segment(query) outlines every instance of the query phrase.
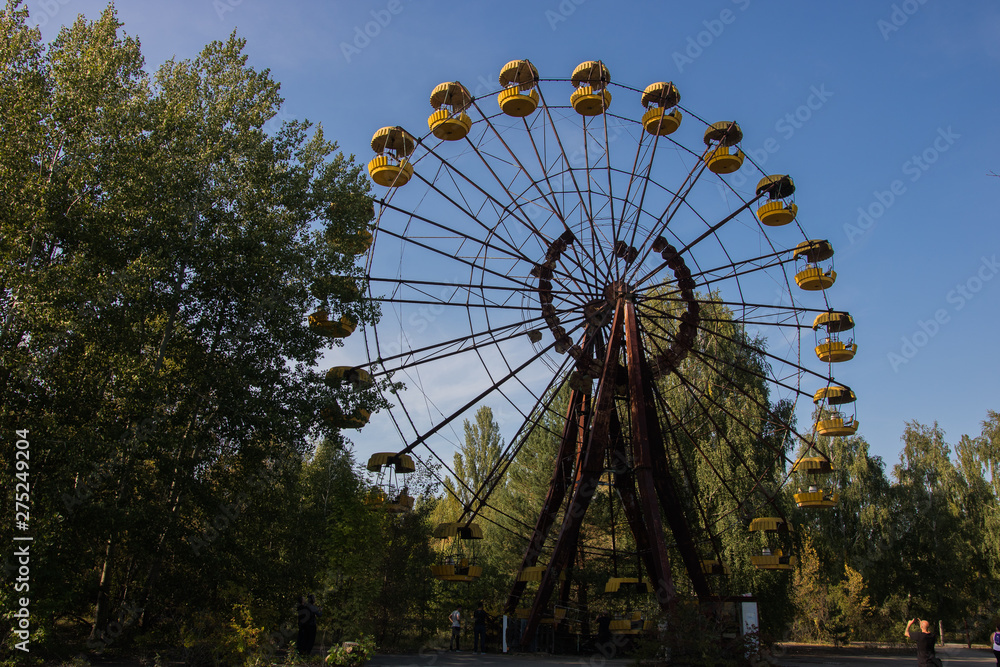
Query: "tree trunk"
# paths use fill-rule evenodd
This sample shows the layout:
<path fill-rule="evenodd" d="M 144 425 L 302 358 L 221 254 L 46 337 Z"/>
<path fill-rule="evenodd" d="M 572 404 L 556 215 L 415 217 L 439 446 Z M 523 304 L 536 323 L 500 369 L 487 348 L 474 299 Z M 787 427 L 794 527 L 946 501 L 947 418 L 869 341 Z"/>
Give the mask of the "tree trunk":
<path fill-rule="evenodd" d="M 110 598 L 109 593 L 112 563 L 114 555 L 114 540 L 113 536 L 108 539 L 104 563 L 102 568 L 94 614 L 94 622 L 89 639 L 96 639 L 107 625 L 110 614 Z"/>

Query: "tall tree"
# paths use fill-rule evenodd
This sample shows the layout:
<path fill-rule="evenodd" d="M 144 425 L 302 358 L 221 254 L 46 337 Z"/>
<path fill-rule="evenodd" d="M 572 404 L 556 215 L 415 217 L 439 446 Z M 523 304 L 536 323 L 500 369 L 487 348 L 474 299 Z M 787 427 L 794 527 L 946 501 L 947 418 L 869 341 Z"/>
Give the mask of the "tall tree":
<path fill-rule="evenodd" d="M 493 417 L 492 409 L 484 405 L 477 410 L 474 423 L 466 419 L 463 424 L 465 438 L 463 446 L 454 456 L 454 469 L 456 475 L 462 483 L 456 485 L 456 491 L 464 507 L 468 506 L 473 498 L 473 494 L 478 493 L 484 483 L 494 472 L 499 463 L 503 445 L 499 426 Z"/>
<path fill-rule="evenodd" d="M 898 561 L 892 575 L 895 586 L 911 595 L 915 609 L 922 614 L 939 614 L 952 617 L 957 613 L 954 585 L 963 574 L 957 507 L 958 475 L 950 459 L 950 448 L 944 440 L 944 433 L 935 422 L 933 427 L 910 421 L 904 430 L 900 462 L 894 469 L 897 512 L 893 525 Z"/>
<path fill-rule="evenodd" d="M 0 425 L 30 430 L 34 474 L 32 529 L 48 536 L 33 553 L 39 588 L 57 592 L 40 598 L 34 611 L 44 624 L 88 618 L 92 642 L 100 643 L 107 627 L 128 617 L 133 628 L 206 607 L 227 608 L 243 589 L 215 576 L 221 558 L 253 564 L 254 573 L 224 570 L 238 578 L 288 570 L 279 532 L 265 540 L 260 532 L 293 504 L 296 470 L 313 437 L 337 432 L 317 417 L 324 404 L 377 400 L 324 386 L 316 365 L 326 342 L 306 326 L 305 314 L 318 308 L 368 321 L 377 311 L 358 297 L 362 274 L 353 257 L 372 215 L 364 171 L 307 123 L 287 123 L 272 137 L 262 129 L 281 107 L 278 85 L 268 74 L 248 67 L 240 38 L 212 43 L 194 60 L 170 61 L 148 76 L 137 40 L 124 35 L 112 7 L 93 23 L 80 18 L 46 47 L 19 2 L 10 1 L 0 17 L 3 90 L 0 100 L 0 208 Z M 249 551 L 222 551 L 222 544 Z"/>
<path fill-rule="evenodd" d="M 869 444 L 861 436 L 841 437 L 816 436 L 815 449 L 829 458 L 834 470 L 832 474 L 819 480 L 809 480 L 805 474 L 795 474 L 788 487 L 789 494 L 814 482 L 839 495 L 839 502 L 835 507 L 822 509 L 804 508 L 794 513 L 796 524 L 808 528 L 813 536 L 813 544 L 824 567 L 824 574 L 831 581 L 843 575 L 846 565 L 856 569 L 868 580 L 885 581 L 883 569 L 894 565 L 888 561 L 895 558 L 893 545 L 888 540 L 892 520 L 890 486 L 881 457 L 869 455 Z M 816 452 L 802 448 L 798 455 L 815 456 Z"/>

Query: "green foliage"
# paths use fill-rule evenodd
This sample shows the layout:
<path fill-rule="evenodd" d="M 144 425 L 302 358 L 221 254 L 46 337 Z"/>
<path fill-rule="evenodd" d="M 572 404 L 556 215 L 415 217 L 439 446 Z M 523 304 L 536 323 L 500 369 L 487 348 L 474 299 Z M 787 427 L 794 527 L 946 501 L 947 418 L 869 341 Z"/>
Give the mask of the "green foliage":
<path fill-rule="evenodd" d="M 473 506 L 473 494 L 479 494 L 484 483 L 489 479 L 499 460 L 503 445 L 498 424 L 494 421 L 492 409 L 487 406 L 481 406 L 476 412 L 474 424 L 465 419 L 463 426 L 465 434 L 464 446 L 461 451 L 455 453 L 454 460 L 455 473 L 462 483 L 456 485 L 456 491 L 464 507 Z"/>
<path fill-rule="evenodd" d="M 819 641 L 825 639 L 828 633 L 827 627 L 832 614 L 832 604 L 829 593 L 829 587 L 825 580 L 821 562 L 811 539 L 807 533 L 801 542 L 799 562 L 794 574 L 793 583 L 793 602 L 796 613 L 791 630 L 793 638 L 798 641 Z"/>
<path fill-rule="evenodd" d="M 316 366 L 327 343 L 305 325 L 308 312 L 320 308 L 372 322 L 378 309 L 360 297 L 364 276 L 353 255 L 372 218 L 365 171 L 308 122 L 287 123 L 271 136 L 262 129 L 281 107 L 277 81 L 248 66 L 241 38 L 211 43 L 194 60 L 171 60 L 148 74 L 137 39 L 125 35 L 112 7 L 91 23 L 81 16 L 45 46 L 20 3 L 10 2 L 0 16 L 1 137 L 0 141 L 0 301 L 0 425 L 30 431 L 31 457 L 46 470 L 46 484 L 33 485 L 32 530 L 48 537 L 33 549 L 32 586 L 51 593 L 33 598 L 32 616 L 53 632 L 34 635 L 33 649 L 54 649 L 63 639 L 96 653 L 129 648 L 154 636 L 169 644 L 187 627 L 191 644 L 242 656 L 257 640 L 249 630 L 277 632 L 291 590 L 317 582 L 326 518 L 304 502 L 303 463 L 321 436 L 332 450 L 345 445 L 342 435 L 318 418 L 321 407 L 336 400 L 346 411 L 361 403 L 374 410 L 381 405 L 375 393 L 326 387 Z M 229 627 L 235 604 L 247 605 L 238 627 Z M 13 515 L 12 490 L 2 495 L 4 510 Z"/>
<path fill-rule="evenodd" d="M 322 408 L 382 407 L 378 391 L 325 386 L 318 364 L 328 344 L 304 324 L 308 312 L 319 309 L 371 323 L 379 308 L 363 298 L 366 278 L 354 255 L 365 247 L 373 210 L 365 170 L 308 122 L 288 122 L 271 135 L 263 129 L 282 106 L 277 81 L 248 65 L 241 38 L 211 43 L 195 58 L 146 67 L 138 40 L 125 34 L 112 6 L 92 23 L 81 17 L 44 45 L 23 3 L 8 1 L 0 19 L 0 323 L 0 427 L 29 430 L 32 464 L 45 471 L 46 484 L 32 484 L 32 532 L 47 537 L 32 544 L 32 587 L 47 594 L 32 597 L 33 649 L 68 654 L 182 646 L 191 664 L 257 664 L 295 638 L 294 598 L 314 590 L 324 611 L 318 629 L 331 642 L 370 634 L 383 647 L 413 646 L 434 636 L 457 600 L 471 609 L 480 598 L 499 613 L 552 477 L 568 391 L 560 389 L 482 514 L 484 577 L 464 588 L 431 579 L 431 526 L 457 517 L 488 476 L 502 449 L 499 429 L 485 405 L 466 426 L 466 445 L 456 458 L 458 502 L 433 498 L 430 479 L 410 485 L 423 494 L 413 512 L 398 517 L 364 504 L 367 485 L 342 434 L 319 418 Z M 756 592 L 765 629 L 775 634 L 792 625 L 807 638 L 829 637 L 835 625 L 861 639 L 899 639 L 902 620 L 920 614 L 985 637 L 1000 573 L 1000 413 L 989 411 L 980 433 L 949 445 L 937 425 L 908 424 L 892 479 L 861 437 L 818 439 L 833 462 L 840 506 L 827 511 L 793 510 L 790 494 L 778 493 L 785 471 L 772 465 L 788 453 L 791 406 L 768 394 L 764 343 L 749 336 L 711 296 L 703 301 L 701 332 L 680 370 L 661 379 L 670 460 L 693 463 L 672 467 L 686 519 L 733 568 L 722 592 Z M 745 533 L 747 520 L 778 508 L 805 529 L 794 587 L 786 573 L 755 571 L 748 563 L 766 538 Z M 601 555 L 579 554 L 571 599 L 579 608 L 655 606 L 653 602 L 596 597 L 613 569 L 634 567 Z M 582 539 L 597 548 L 616 547 L 634 551 L 616 496 L 602 487 L 592 503 Z M 644 312 L 651 340 L 671 341 L 678 321 L 668 298 L 655 313 Z M 693 643 L 703 616 L 674 619 Z M 0 496 L 4 515 L 13 516 L 13 487 Z M 683 568 L 673 568 L 679 591 L 690 593 Z M 677 645 L 676 651 L 702 656 L 706 647 Z"/>
<path fill-rule="evenodd" d="M 887 478 L 881 460 L 867 454 L 867 445 L 861 437 L 820 439 L 819 447 L 829 454 L 836 470 L 832 488 L 840 490 L 841 503 L 831 510 L 800 510 L 796 515 L 801 526 L 807 527 L 819 561 L 806 568 L 806 559 L 796 581 L 810 592 L 811 580 L 829 588 L 824 604 L 831 613 L 828 628 L 839 628 L 844 639 L 898 641 L 902 634 L 901 620 L 917 616 L 942 620 L 946 633 L 963 638 L 967 626 L 973 638 L 986 634 L 992 619 L 989 600 L 1000 581 L 996 552 L 998 543 L 993 522 L 999 504 L 991 473 L 996 467 L 993 446 L 998 413 L 990 412 L 979 437 L 962 436 L 956 446 L 948 445 L 940 428 L 911 421 L 904 429 L 900 462 L 893 469 L 893 482 Z M 799 603 L 795 627 L 801 631 L 813 614 Z"/>
<path fill-rule="evenodd" d="M 732 603 L 710 604 L 700 604 L 689 601 L 678 605 L 673 611 L 654 614 L 657 631 L 639 640 L 634 655 L 636 664 L 687 665 L 713 667 L 739 667 L 770 664 L 761 656 L 762 645 L 760 632 L 741 634 L 736 622 Z"/>
<path fill-rule="evenodd" d="M 254 618 L 252 609 L 247 604 L 234 604 L 228 623 L 214 627 L 212 634 L 206 636 L 197 644 L 204 651 L 211 650 L 211 657 L 214 664 L 243 665 L 251 667 L 267 664 L 271 651 L 266 628 Z"/>
<path fill-rule="evenodd" d="M 340 667 L 363 667 L 375 653 L 376 645 L 374 638 L 369 636 L 362 635 L 356 642 L 350 642 L 332 647 L 327 656 L 326 665 L 336 665 Z"/>
<path fill-rule="evenodd" d="M 863 640 L 870 639 L 869 629 L 871 617 L 874 610 L 869 597 L 865 592 L 865 585 L 862 575 L 856 570 L 846 565 L 843 579 L 834 590 L 833 600 L 836 607 L 836 615 L 834 619 L 834 623 L 845 627 L 850 637 Z"/>

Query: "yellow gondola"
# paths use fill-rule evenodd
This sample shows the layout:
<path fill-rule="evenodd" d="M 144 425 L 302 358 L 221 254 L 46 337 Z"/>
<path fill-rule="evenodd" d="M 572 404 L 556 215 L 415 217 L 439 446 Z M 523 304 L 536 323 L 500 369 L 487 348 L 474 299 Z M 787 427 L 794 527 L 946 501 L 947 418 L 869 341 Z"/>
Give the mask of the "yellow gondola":
<path fill-rule="evenodd" d="M 558 606 L 553 609 L 553 610 L 551 615 L 547 614 L 542 615 L 539 622 L 544 625 L 556 625 L 567 617 L 567 608 Z"/>
<path fill-rule="evenodd" d="M 349 276 L 331 275 L 319 277 L 315 280 L 311 288 L 313 295 L 318 299 L 323 300 L 327 298 L 331 295 L 334 295 L 342 301 L 353 301 L 361 298 L 361 291 L 355 279 Z"/>
<path fill-rule="evenodd" d="M 749 532 L 761 532 L 772 535 L 780 533 L 787 534 L 794 530 L 793 525 L 785 519 L 780 517 L 759 517 L 752 520 L 749 527 Z M 782 551 L 777 548 L 772 556 L 771 546 L 763 546 L 762 551 L 762 556 L 752 556 L 752 564 L 759 569 L 792 569 L 784 566 L 790 563 L 788 557 L 781 557 Z M 767 542 L 779 538 L 768 538 Z"/>
<path fill-rule="evenodd" d="M 308 316 L 308 323 L 310 330 L 330 338 L 343 338 L 348 336 L 356 330 L 357 323 L 355 319 L 348 315 L 344 315 L 337 321 L 331 322 L 328 318 L 328 312 L 324 310 L 319 310 Z"/>
<path fill-rule="evenodd" d="M 817 391 L 814 395 L 813 401 L 816 405 L 821 407 L 821 416 L 814 425 L 818 435 L 831 436 L 846 436 L 855 434 L 859 426 L 859 422 L 854 415 L 845 415 L 839 408 L 825 409 L 831 406 L 842 406 L 856 402 L 856 396 L 850 388 L 842 385 L 832 384 Z"/>
<path fill-rule="evenodd" d="M 604 593 L 613 593 L 620 592 L 623 587 L 630 592 L 643 593 L 647 593 L 651 590 L 647 581 L 631 577 L 613 577 L 605 584 Z"/>
<path fill-rule="evenodd" d="M 801 508 L 830 508 L 836 506 L 839 501 L 839 494 L 815 487 L 810 487 L 810 490 L 793 494 L 797 506 Z"/>
<path fill-rule="evenodd" d="M 374 453 L 369 459 L 366 466 L 367 470 L 373 472 L 377 472 L 390 465 L 396 474 L 403 474 L 415 472 L 415 466 L 412 458 L 407 454 L 386 453 Z"/>
<path fill-rule="evenodd" d="M 742 139 L 742 131 L 737 123 L 733 121 L 722 121 L 710 125 L 704 135 L 704 143 L 708 147 L 703 157 L 708 169 L 714 173 L 721 174 L 735 173 L 742 165 L 746 155 L 736 146 Z M 735 153 L 729 150 L 736 147 Z"/>
<path fill-rule="evenodd" d="M 751 556 L 751 563 L 758 569 L 777 570 L 791 570 L 797 563 L 797 559 L 792 556 L 783 554 L 782 550 L 778 549 L 773 552 L 765 548 L 760 556 Z"/>
<path fill-rule="evenodd" d="M 365 253 L 370 248 L 373 241 L 373 235 L 370 229 L 364 228 L 354 233 L 350 234 L 338 239 L 331 238 L 328 234 L 328 244 L 330 248 L 338 252 L 349 255 L 359 255 Z"/>
<path fill-rule="evenodd" d="M 816 430 L 819 435 L 830 436 L 847 436 L 854 435 L 857 431 L 859 427 L 859 422 L 856 418 L 843 416 L 835 413 L 836 416 L 831 416 L 827 418 L 818 420 L 815 425 Z"/>
<path fill-rule="evenodd" d="M 602 114 L 610 105 L 612 97 L 606 87 L 610 80 L 609 70 L 600 61 L 585 61 L 575 68 L 571 78 L 573 85 L 576 89 L 572 94 L 570 100 L 572 107 L 580 114 L 586 116 L 593 116 Z"/>
<path fill-rule="evenodd" d="M 655 623 L 650 619 L 644 619 L 641 611 L 625 612 L 622 618 L 612 619 L 609 624 L 609 629 L 612 635 L 638 635 L 644 632 L 655 629 Z"/>
<path fill-rule="evenodd" d="M 498 95 L 497 99 L 502 112 L 509 116 L 516 117 L 526 117 L 536 110 L 539 100 L 539 95 L 535 87 L 539 79 L 538 73 L 535 67 L 527 60 L 515 60 L 507 63 L 501 70 L 499 77 L 499 82 L 504 88 Z"/>
<path fill-rule="evenodd" d="M 815 350 L 817 357 L 823 362 L 834 363 L 848 361 L 854 358 L 858 348 L 853 339 L 846 342 L 840 340 L 839 333 L 853 329 L 855 325 L 854 321 L 850 314 L 845 312 L 830 311 L 826 313 L 822 313 L 815 318 L 812 328 L 816 331 L 821 327 L 826 327 L 827 335 L 822 342 L 818 341 Z"/>
<path fill-rule="evenodd" d="M 798 244 L 793 251 L 793 259 L 804 259 L 806 263 L 805 267 L 796 273 L 795 280 L 798 286 L 803 289 L 809 291 L 825 290 L 834 284 L 837 274 L 831 267 L 826 270 L 818 264 L 831 258 L 834 254 L 832 246 L 827 240 L 808 240 Z"/>
<path fill-rule="evenodd" d="M 842 405 L 856 401 L 856 397 L 854 393 L 850 388 L 843 385 L 832 384 L 818 390 L 814 393 L 813 402 L 818 404 L 823 401 L 828 405 Z"/>
<path fill-rule="evenodd" d="M 428 126 L 435 137 L 448 141 L 455 141 L 466 137 L 471 128 L 472 122 L 468 115 L 463 112 L 471 105 L 472 97 L 468 90 L 460 82 L 446 82 L 440 84 L 433 89 L 430 99 L 430 104 L 435 110 L 428 119 Z"/>
<path fill-rule="evenodd" d="M 647 133 L 658 136 L 666 136 L 677 130 L 681 123 L 683 116 L 679 109 L 674 108 L 679 103 L 680 95 L 673 83 L 667 82 L 659 82 L 648 85 L 641 96 L 641 103 L 647 110 L 642 117 L 642 124 Z"/>
<path fill-rule="evenodd" d="M 412 496 L 409 496 L 405 489 L 393 496 L 388 496 L 380 489 L 374 488 L 369 491 L 365 498 L 366 505 L 380 507 L 391 513 L 404 513 L 412 510 L 415 500 Z"/>
<path fill-rule="evenodd" d="M 516 581 L 531 582 L 540 582 L 542 579 L 547 566 L 542 565 L 524 567 L 516 576 Z M 566 571 L 562 570 L 559 575 L 558 579 L 561 581 L 565 581 L 567 577 Z"/>
<path fill-rule="evenodd" d="M 432 575 L 439 580 L 455 582 L 470 582 L 482 576 L 482 567 L 476 564 L 475 542 L 484 538 L 479 524 L 459 522 L 447 522 L 438 525 L 432 534 L 435 538 L 443 540 L 438 564 L 431 566 Z"/>
<path fill-rule="evenodd" d="M 802 472 L 810 475 L 829 474 L 833 472 L 833 467 L 829 459 L 822 457 L 800 457 L 793 465 L 792 472 Z"/>
<path fill-rule="evenodd" d="M 811 482 L 806 492 L 800 490 L 792 496 L 799 508 L 829 508 L 837 505 L 839 501 L 839 494 L 830 490 L 819 488 L 817 484 Z M 831 462 L 826 457 L 800 457 L 793 465 L 792 472 L 804 473 L 811 478 L 832 473 L 833 469 Z"/>
<path fill-rule="evenodd" d="M 791 202 L 787 203 L 782 201 L 772 201 L 764 204 L 757 209 L 757 216 L 761 223 L 768 226 L 782 226 L 791 223 L 795 218 L 797 214 L 797 205 Z"/>
<path fill-rule="evenodd" d="M 792 532 L 794 529 L 792 524 L 783 518 L 773 517 L 759 517 L 752 520 L 749 527 L 749 532 Z"/>
<path fill-rule="evenodd" d="M 325 382 L 327 385 L 335 388 L 340 386 L 346 382 L 351 385 L 353 389 L 357 391 L 371 388 L 374 383 L 372 376 L 365 370 L 357 367 L 345 366 L 338 366 L 330 369 L 325 376 Z"/>
<path fill-rule="evenodd" d="M 412 176 L 413 168 L 406 158 L 411 154 L 415 147 L 416 141 L 413 136 L 400 127 L 382 127 L 373 136 L 371 144 L 372 148 L 378 155 L 368 163 L 368 170 L 373 182 L 386 187 L 399 187 L 406 184 Z"/>
<path fill-rule="evenodd" d="M 370 505 L 378 506 L 391 513 L 402 513 L 412 510 L 414 503 L 414 498 L 408 494 L 407 486 L 402 481 L 399 476 L 415 472 L 415 467 L 412 457 L 406 454 L 400 454 L 388 452 L 382 452 L 371 455 L 366 466 L 367 470 L 378 474 L 375 485 L 369 493 L 366 502 Z"/>
<path fill-rule="evenodd" d="M 741 150 L 737 149 L 735 153 L 731 153 L 729 147 L 725 146 L 719 146 L 706 156 L 706 161 L 708 169 L 714 173 L 719 174 L 728 174 L 737 171 L 743 164 L 745 156 Z"/>
<path fill-rule="evenodd" d="M 852 341 L 845 343 L 841 341 L 837 341 L 828 339 L 816 346 L 815 351 L 820 361 L 831 363 L 835 363 L 848 361 L 854 358 L 858 348 L 857 344 Z"/>
<path fill-rule="evenodd" d="M 368 410 L 358 407 L 350 413 L 344 413 L 338 404 L 334 403 L 320 409 L 320 415 L 322 419 L 335 428 L 340 428 L 359 429 L 365 426 L 368 422 L 371 414 Z"/>
<path fill-rule="evenodd" d="M 794 202 L 786 201 L 795 191 L 794 181 L 787 175 L 770 175 L 764 177 L 758 182 L 756 190 L 758 196 L 768 194 L 769 201 L 757 209 L 757 216 L 761 223 L 768 226 L 781 226 L 791 223 L 797 215 L 797 206 Z"/>

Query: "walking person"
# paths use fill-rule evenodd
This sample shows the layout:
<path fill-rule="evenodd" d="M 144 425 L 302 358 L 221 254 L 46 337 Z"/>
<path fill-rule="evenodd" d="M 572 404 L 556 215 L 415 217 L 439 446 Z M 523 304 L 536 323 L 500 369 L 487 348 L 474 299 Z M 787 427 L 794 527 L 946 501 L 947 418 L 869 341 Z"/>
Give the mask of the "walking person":
<path fill-rule="evenodd" d="M 323 613 L 315 604 L 315 596 L 311 594 L 307 597 L 301 595 L 297 611 L 299 628 L 296 646 L 300 655 L 306 656 L 311 654 L 315 643 L 317 628 L 316 620 Z"/>
<path fill-rule="evenodd" d="M 937 640 L 937 635 L 931 631 L 931 626 L 929 621 L 915 618 L 908 622 L 905 631 L 905 636 L 915 641 L 917 646 L 918 667 L 941 667 L 941 662 L 936 656 L 934 647 Z M 911 631 L 911 627 L 914 623 L 918 623 L 920 629 Z"/>
<path fill-rule="evenodd" d="M 997 667 L 1000 667 L 1000 621 L 999 619 L 995 625 L 995 631 L 991 637 L 993 653 L 996 659 L 996 663 Z"/>
<path fill-rule="evenodd" d="M 449 649 L 451 651 L 460 651 L 460 646 L 461 616 L 462 606 L 458 605 L 454 611 L 448 616 L 451 624 L 451 639 Z"/>
<path fill-rule="evenodd" d="M 473 614 L 474 622 L 474 653 L 485 654 L 486 627 L 488 616 L 484 608 L 484 604 L 481 600 Z"/>

